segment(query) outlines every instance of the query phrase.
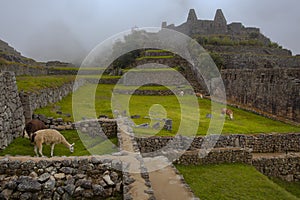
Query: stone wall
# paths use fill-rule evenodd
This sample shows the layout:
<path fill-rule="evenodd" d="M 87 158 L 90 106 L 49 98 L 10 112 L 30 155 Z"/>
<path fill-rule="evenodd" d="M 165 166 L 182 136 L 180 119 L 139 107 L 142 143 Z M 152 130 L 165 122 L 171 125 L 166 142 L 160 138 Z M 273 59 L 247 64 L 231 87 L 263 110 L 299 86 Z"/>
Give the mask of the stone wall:
<path fill-rule="evenodd" d="M 199 151 L 188 151 L 183 154 L 180 158 L 174 161 L 174 163 L 178 164 L 189 165 L 202 165 L 213 164 L 234 163 L 240 163 L 251 164 L 252 160 L 252 154 L 250 150 L 249 149 L 235 148 L 215 148 L 217 149 L 212 149 L 208 154 L 208 155 L 204 157 L 200 157 L 199 155 Z"/>
<path fill-rule="evenodd" d="M 74 123 L 77 130 L 84 134 L 88 134 L 89 136 L 95 138 L 93 137 L 99 136 L 104 138 L 112 138 L 117 137 L 118 128 L 117 121 L 113 119 L 108 119 L 100 118 L 102 119 L 90 120 L 86 120 Z M 98 131 L 98 130 L 99 124 L 101 128 L 101 132 Z"/>
<path fill-rule="evenodd" d="M 117 84 L 119 80 L 118 78 L 110 78 L 104 79 L 106 78 L 102 79 L 98 79 L 88 78 L 85 80 L 89 83 L 94 84 Z M 121 82 L 118 83 L 121 84 Z"/>
<path fill-rule="evenodd" d="M 259 171 L 267 176 L 277 177 L 287 181 L 300 181 L 300 133 L 293 133 L 289 134 L 278 134 L 236 135 L 220 136 L 218 141 L 213 149 L 207 154 L 200 149 L 203 143 L 204 137 L 197 137 L 192 141 L 191 146 L 187 151 L 183 152 L 181 151 L 187 144 L 191 142 L 188 138 L 182 137 L 160 137 L 136 138 L 137 144 L 143 156 L 151 156 L 150 157 L 161 154 L 171 155 L 171 159 L 174 163 L 188 165 L 218 164 L 227 163 L 243 163 L 252 165 Z M 172 142 L 171 146 L 176 149 L 175 151 L 171 149 L 166 149 L 169 142 Z M 212 141 L 210 140 L 217 136 L 206 137 L 207 141 Z M 179 158 L 175 156 L 181 152 L 182 154 Z M 172 160 L 172 156 L 177 159 Z"/>
<path fill-rule="evenodd" d="M 100 69 L 94 69 L 96 70 L 91 69 L 85 70 L 81 68 L 79 72 L 79 68 L 77 69 L 67 69 L 69 68 L 64 69 L 63 66 L 61 69 L 51 68 L 47 68 L 47 71 L 48 75 L 78 75 L 76 74 L 85 75 L 97 75 L 104 72 L 104 70 Z"/>
<path fill-rule="evenodd" d="M 247 53 L 239 53 L 223 52 L 218 53 L 221 55 L 224 61 L 224 67 L 222 68 L 229 69 L 254 69 L 273 68 L 271 69 L 278 68 L 299 68 L 300 66 L 300 57 L 298 56 L 284 56 L 286 55 L 280 56 L 271 54 L 269 55 L 263 54 L 265 55 L 261 55 L 249 52 Z"/>
<path fill-rule="evenodd" d="M 246 135 L 220 135 L 218 140 L 214 148 L 226 148 L 230 147 L 245 148 L 250 149 L 255 153 L 261 153 L 294 152 L 300 152 L 300 133 L 292 133 L 288 134 L 268 134 Z M 173 145 L 178 149 L 182 149 L 183 145 L 186 145 L 184 141 L 189 141 L 190 139 L 183 139 L 171 137 L 161 137 L 154 136 L 150 137 L 135 137 L 136 140 L 141 153 L 149 153 L 157 151 L 167 146 L 167 145 L 171 140 Z M 189 150 L 195 150 L 200 149 L 203 143 L 204 137 L 200 135 L 199 137 L 195 137 L 191 143 Z M 210 141 L 213 137 L 217 137 L 217 135 L 213 135 L 205 138 Z"/>
<path fill-rule="evenodd" d="M 107 199 L 113 197 L 120 199 L 122 198 L 122 190 L 123 176 L 122 172 L 123 162 L 101 157 L 78 157 L 42 159 L 29 157 L 27 158 L 20 159 L 14 158 L 4 158 L 0 160 L 0 191 L 1 189 L 0 198 L 3 199 Z"/>
<path fill-rule="evenodd" d="M 166 96 L 175 95 L 179 95 L 182 90 L 184 93 L 185 94 L 190 94 L 190 95 L 194 94 L 194 91 L 191 89 L 175 89 L 174 92 L 170 90 L 138 90 L 140 89 L 133 91 L 135 90 L 125 90 L 115 89 L 113 92 L 116 94 L 125 94 L 129 95 L 133 94 L 134 95 L 151 96 Z"/>
<path fill-rule="evenodd" d="M 300 155 L 299 153 L 297 154 L 290 154 L 273 157 L 265 157 L 259 158 L 261 157 L 255 158 L 253 159 L 252 164 L 256 169 L 267 176 L 280 178 L 287 181 L 300 181 Z"/>
<path fill-rule="evenodd" d="M 24 114 L 26 121 L 30 120 L 32 117 L 33 111 L 38 108 L 41 108 L 46 106 L 50 103 L 54 103 L 59 101 L 63 99 L 62 98 L 66 96 L 74 90 L 75 91 L 80 87 L 85 84 L 85 80 L 77 80 L 76 82 L 72 82 L 65 84 L 58 88 L 49 88 L 34 92 L 35 93 L 20 92 L 20 97 L 24 110 Z"/>
<path fill-rule="evenodd" d="M 278 117 L 279 118 L 286 119 L 297 122 L 300 122 L 300 95 L 299 91 L 300 83 L 300 69 L 259 69 L 255 70 L 224 70 L 221 72 L 224 82 L 226 90 L 227 99 L 229 103 L 239 104 L 241 107 L 248 108 L 252 108 L 260 113 L 267 113 Z"/>
<path fill-rule="evenodd" d="M 233 46 L 217 45 L 203 45 L 204 49 L 210 52 L 226 53 L 231 54 L 244 54 L 248 55 L 250 54 L 259 56 L 260 55 L 266 56 L 270 55 L 275 56 L 289 57 L 292 56 L 292 52 L 291 51 L 286 49 L 274 48 L 263 46 L 249 46 L 237 45 Z"/>
<path fill-rule="evenodd" d="M 124 79 L 124 85 L 126 85 L 131 86 L 129 85 L 138 86 L 142 86 L 145 84 L 156 84 L 169 86 L 172 85 L 185 85 L 188 83 L 182 77 L 182 75 L 178 72 L 174 70 L 163 70 L 153 71 L 155 70 L 149 71 L 142 70 L 138 71 L 132 71 L 128 72 L 124 75 L 122 79 Z"/>
<path fill-rule="evenodd" d="M 48 74 L 48 70 L 46 68 L 38 67 L 31 67 L 26 65 L 20 64 L 16 64 L 6 65 L 0 64 L 0 72 L 3 71 L 9 71 L 14 72 L 16 76 L 28 75 L 29 76 L 47 75 Z"/>
<path fill-rule="evenodd" d="M 131 66 L 132 67 L 136 67 L 139 69 L 143 69 L 143 66 L 148 66 L 150 62 L 151 63 L 154 63 L 158 65 L 155 65 L 151 64 L 151 68 L 157 69 L 157 66 L 164 70 L 163 66 L 167 66 L 171 68 L 179 68 L 178 70 L 185 78 L 193 88 L 194 88 L 195 92 L 202 92 L 207 90 L 206 86 L 203 79 L 201 78 L 199 79 L 195 72 L 192 68 L 191 64 L 177 55 L 174 56 L 174 57 L 166 59 L 158 58 L 153 58 L 147 59 L 147 58 L 140 60 L 135 61 Z M 158 71 L 155 75 L 154 80 L 163 80 L 167 78 L 168 78 L 169 80 L 173 78 L 169 75 L 167 75 L 169 71 Z M 171 83 L 175 85 L 180 85 L 180 83 L 176 84 L 176 80 L 171 80 Z M 134 78 L 139 78 L 139 80 L 144 79 L 140 77 L 136 77 Z M 136 76 L 139 74 L 135 74 Z"/>
<path fill-rule="evenodd" d="M 4 72 L 0 74 L 0 149 L 6 148 L 15 138 L 19 137 L 22 133 L 23 128 L 24 124 L 23 108 L 20 99 L 18 95 L 18 90 L 16 84 L 16 80 L 14 74 L 10 72 Z"/>
<path fill-rule="evenodd" d="M 42 121 L 48 128 L 59 130 L 72 130 L 76 129 L 82 133 L 84 134 L 88 134 L 89 136 L 94 137 L 99 136 L 105 138 L 103 139 L 109 138 L 113 138 L 117 137 L 118 128 L 117 121 L 114 119 L 102 118 L 98 119 L 88 120 L 79 121 L 74 123 L 65 121 L 61 118 L 46 117 L 46 116 L 39 114 L 34 114 L 32 119 L 37 119 Z M 101 127 L 101 131 L 99 133 L 97 128 L 100 126 Z"/>

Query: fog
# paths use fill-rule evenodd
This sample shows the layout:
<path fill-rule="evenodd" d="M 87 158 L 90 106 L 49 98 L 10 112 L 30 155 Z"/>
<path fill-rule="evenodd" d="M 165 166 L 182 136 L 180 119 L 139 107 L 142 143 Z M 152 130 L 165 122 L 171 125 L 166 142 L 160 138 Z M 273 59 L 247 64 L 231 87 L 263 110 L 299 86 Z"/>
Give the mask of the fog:
<path fill-rule="evenodd" d="M 277 42 L 285 48 L 292 50 L 293 54 L 300 54 L 300 28 L 299 24 L 300 18 L 300 1 L 296 0 L 279 1 L 269 0 L 265 0 L 261 1 L 257 0 L 217 0 L 213 1 L 201 0 L 153 0 L 149 1 L 133 0 L 111 0 L 107 1 L 101 0 L 28 0 L 1 0 L 0 13 L 0 39 L 7 42 L 24 55 L 35 59 L 39 61 L 58 60 L 72 62 L 77 64 L 98 44 L 111 36 L 134 27 L 160 27 L 163 20 L 178 25 L 186 21 L 187 15 L 190 8 L 194 8 L 199 19 L 213 19 L 216 9 L 221 8 L 228 22 L 241 22 L 246 26 L 252 26 L 260 28 L 262 32 L 273 41 Z"/>

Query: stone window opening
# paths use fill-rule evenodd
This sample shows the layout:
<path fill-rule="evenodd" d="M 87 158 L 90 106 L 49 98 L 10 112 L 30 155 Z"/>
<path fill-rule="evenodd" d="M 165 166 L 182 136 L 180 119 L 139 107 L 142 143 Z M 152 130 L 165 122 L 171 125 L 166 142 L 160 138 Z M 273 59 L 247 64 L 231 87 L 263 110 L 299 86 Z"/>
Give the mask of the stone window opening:
<path fill-rule="evenodd" d="M 261 83 L 265 83 L 264 82 L 265 75 L 261 75 Z"/>
<path fill-rule="evenodd" d="M 274 75 L 271 75 L 270 79 L 270 83 L 273 83 Z"/>

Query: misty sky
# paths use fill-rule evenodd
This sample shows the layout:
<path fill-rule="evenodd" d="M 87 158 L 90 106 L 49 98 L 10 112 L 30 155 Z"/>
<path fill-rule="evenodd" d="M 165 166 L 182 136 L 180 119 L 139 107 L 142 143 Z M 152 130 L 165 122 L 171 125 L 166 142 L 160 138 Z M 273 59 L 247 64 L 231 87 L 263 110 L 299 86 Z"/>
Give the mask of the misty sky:
<path fill-rule="evenodd" d="M 213 19 L 217 8 L 223 9 L 224 14 L 228 22 L 241 22 L 246 26 L 252 26 L 260 28 L 262 32 L 273 41 L 277 42 L 285 48 L 292 50 L 294 54 L 300 54 L 300 0 L 294 0 L 180 0 L 65 0 L 0 0 L 0 39 L 7 42 L 24 55 L 35 59 L 39 61 L 54 60 L 58 60 L 72 62 L 77 62 L 84 58 L 89 51 L 102 41 L 111 36 L 123 31 L 128 30 L 135 26 L 140 27 L 160 27 L 163 20 L 178 25 L 186 21 L 187 15 L 190 8 L 195 8 L 198 18 L 203 19 Z"/>

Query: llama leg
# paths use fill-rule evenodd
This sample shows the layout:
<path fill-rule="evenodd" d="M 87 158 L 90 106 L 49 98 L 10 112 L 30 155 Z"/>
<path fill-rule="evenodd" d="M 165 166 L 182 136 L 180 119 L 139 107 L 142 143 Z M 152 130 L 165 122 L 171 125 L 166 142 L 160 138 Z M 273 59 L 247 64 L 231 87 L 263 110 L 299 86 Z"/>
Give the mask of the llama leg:
<path fill-rule="evenodd" d="M 35 152 L 37 157 L 39 157 L 38 151 L 37 150 L 37 146 L 35 144 L 34 148 L 34 152 Z"/>
<path fill-rule="evenodd" d="M 55 144 L 52 144 L 51 147 L 51 157 L 53 157 L 53 153 Z"/>
<path fill-rule="evenodd" d="M 42 144 L 39 144 L 38 146 L 40 155 L 43 157 L 45 157 L 42 152 L 43 147 Z"/>

